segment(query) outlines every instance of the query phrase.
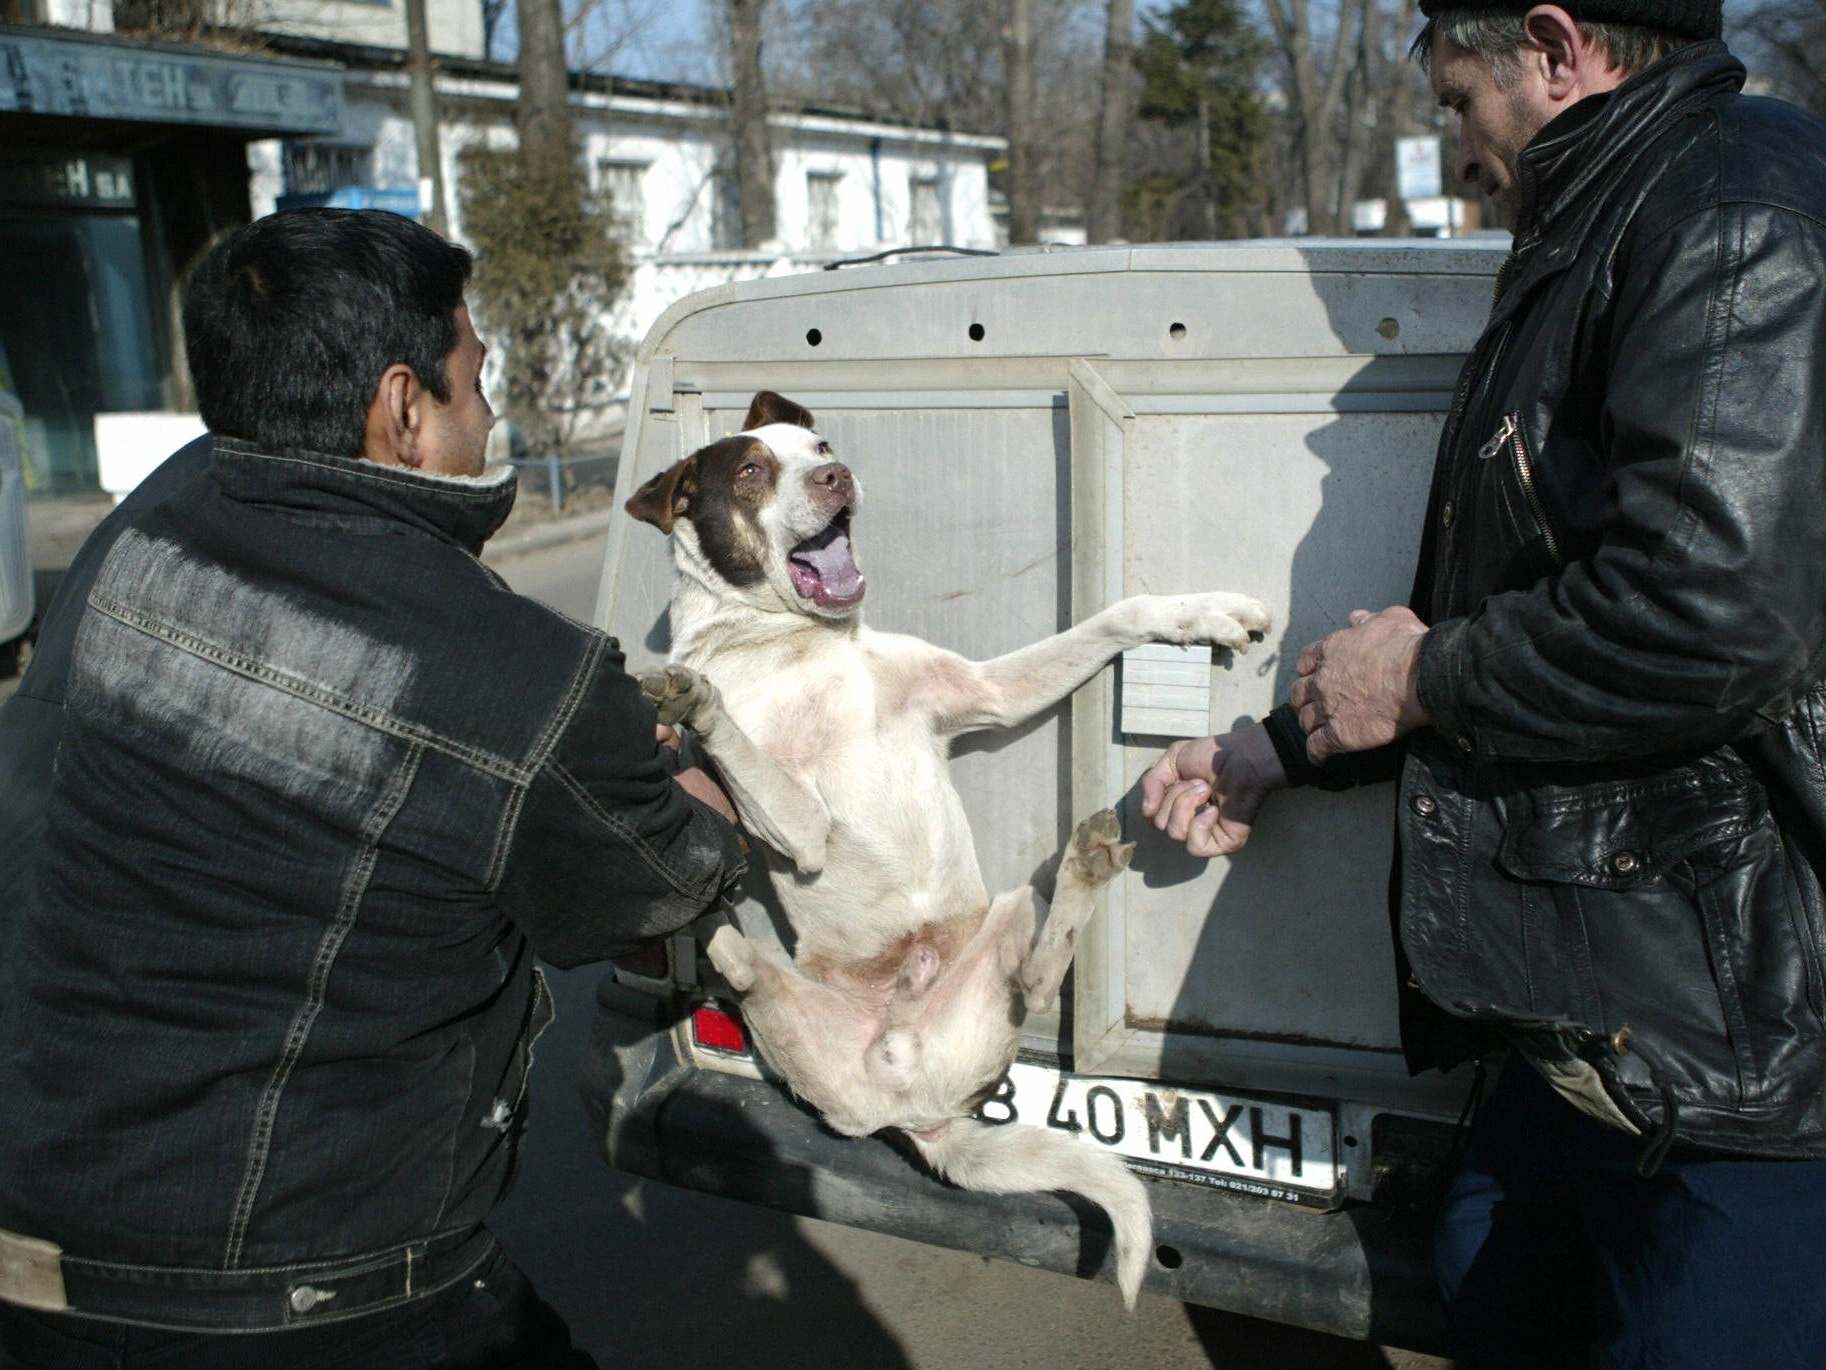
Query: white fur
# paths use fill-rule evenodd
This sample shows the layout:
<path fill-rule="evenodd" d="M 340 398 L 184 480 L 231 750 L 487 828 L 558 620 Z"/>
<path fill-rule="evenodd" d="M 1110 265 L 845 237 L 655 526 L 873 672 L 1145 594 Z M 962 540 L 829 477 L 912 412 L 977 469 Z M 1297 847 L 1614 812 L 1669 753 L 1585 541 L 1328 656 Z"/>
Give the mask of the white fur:
<path fill-rule="evenodd" d="M 1020 1127 L 986 1128 L 967 1116 L 1015 1057 L 1021 1006 L 1042 1007 L 1054 998 L 1098 889 L 1127 864 L 1112 814 L 1081 825 L 1061 866 L 1051 910 L 1031 887 L 989 898 L 961 802 L 948 776 L 949 739 L 972 729 L 1015 726 L 1065 697 L 1120 651 L 1147 641 L 1212 642 L 1247 651 L 1250 632 L 1269 628 L 1268 610 L 1248 596 L 1212 594 L 1125 599 L 1068 631 L 995 660 L 975 663 L 913 637 L 876 632 L 862 625 L 859 607 L 834 613 L 799 597 L 786 570 L 789 550 L 830 521 L 811 488 L 811 473 L 834 458 L 810 429 L 775 423 L 752 430 L 780 464 L 773 502 L 761 512 L 763 580 L 742 589 L 725 583 L 703 554 L 688 512 L 672 527 L 678 578 L 670 610 L 674 647 L 668 681 L 648 683 L 662 711 L 692 727 L 726 779 L 746 825 L 767 844 L 770 881 L 798 939 L 793 959 L 726 926 L 710 941 L 709 956 L 736 992 L 765 1057 L 841 1133 L 861 1136 L 890 1126 L 907 1131 L 931 1166 L 963 1187 L 999 1192 L 1061 1188 L 1084 1194 L 1110 1211 L 1117 1236 L 1118 1285 L 1131 1308 L 1147 1263 L 1151 1228 L 1144 1186 L 1113 1156 L 1063 1136 Z"/>

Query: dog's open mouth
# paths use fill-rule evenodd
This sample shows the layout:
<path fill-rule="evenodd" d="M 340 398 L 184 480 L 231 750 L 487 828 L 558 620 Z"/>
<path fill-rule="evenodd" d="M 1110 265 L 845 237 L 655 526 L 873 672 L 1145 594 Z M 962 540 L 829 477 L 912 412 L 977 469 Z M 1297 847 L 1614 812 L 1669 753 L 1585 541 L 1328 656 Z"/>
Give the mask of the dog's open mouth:
<path fill-rule="evenodd" d="M 861 601 L 865 592 L 865 581 L 856 563 L 850 536 L 850 512 L 846 507 L 819 533 L 792 548 L 788 556 L 788 571 L 795 589 L 801 596 L 824 608 L 841 609 L 851 607 Z"/>

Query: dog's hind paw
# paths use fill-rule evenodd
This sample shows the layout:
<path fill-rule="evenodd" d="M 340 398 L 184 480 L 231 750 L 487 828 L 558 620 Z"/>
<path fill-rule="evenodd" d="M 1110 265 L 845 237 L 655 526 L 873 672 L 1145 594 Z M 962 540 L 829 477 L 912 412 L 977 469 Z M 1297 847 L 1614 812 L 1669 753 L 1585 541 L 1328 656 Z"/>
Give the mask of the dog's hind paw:
<path fill-rule="evenodd" d="M 637 679 L 643 695 L 657 707 L 659 723 L 666 726 L 682 723 L 688 726 L 716 699 L 715 690 L 709 681 L 688 667 L 671 665 L 661 670 L 644 673 Z"/>
<path fill-rule="evenodd" d="M 707 953 L 712 963 L 735 993 L 745 993 L 754 985 L 756 977 L 754 945 L 738 930 L 727 924 L 718 929 L 708 944 Z"/>
<path fill-rule="evenodd" d="M 1079 879 L 1093 888 L 1109 883 L 1128 867 L 1135 850 L 1135 843 L 1122 843 L 1119 817 L 1114 810 L 1106 808 L 1083 820 L 1073 832 L 1068 860 L 1070 868 Z"/>

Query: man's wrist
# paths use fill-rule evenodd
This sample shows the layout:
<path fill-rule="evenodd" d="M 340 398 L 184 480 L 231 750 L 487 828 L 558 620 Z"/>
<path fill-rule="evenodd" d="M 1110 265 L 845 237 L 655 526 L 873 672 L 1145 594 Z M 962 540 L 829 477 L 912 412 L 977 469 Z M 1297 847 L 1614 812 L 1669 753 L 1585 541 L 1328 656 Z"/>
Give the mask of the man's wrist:
<path fill-rule="evenodd" d="M 1420 689 L 1420 665 L 1423 646 L 1430 630 L 1424 628 L 1415 634 L 1406 649 L 1406 660 L 1404 674 L 1404 690 L 1397 725 L 1402 735 L 1427 726 L 1431 721 L 1430 715 L 1421 698 Z"/>
<path fill-rule="evenodd" d="M 1285 788 L 1289 782 L 1287 770 L 1266 724 L 1258 721 L 1249 724 L 1232 734 L 1232 749 L 1247 768 L 1253 781 L 1258 788 L 1265 790 Z"/>

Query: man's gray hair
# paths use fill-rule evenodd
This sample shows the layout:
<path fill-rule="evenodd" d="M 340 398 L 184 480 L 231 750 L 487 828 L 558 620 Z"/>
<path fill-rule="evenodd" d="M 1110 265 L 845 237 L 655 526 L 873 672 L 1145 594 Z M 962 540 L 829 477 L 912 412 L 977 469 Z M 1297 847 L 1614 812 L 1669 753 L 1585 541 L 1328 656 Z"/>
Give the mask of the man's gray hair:
<path fill-rule="evenodd" d="M 1498 88 L 1509 89 L 1519 80 L 1522 70 L 1521 52 L 1527 44 L 1523 13 L 1450 10 L 1428 21 L 1411 49 L 1411 56 L 1429 73 L 1437 37 L 1447 39 L 1488 64 Z M 1603 49 L 1627 76 L 1644 69 L 1676 50 L 1690 45 L 1694 39 L 1648 27 L 1616 24 L 1578 22 L 1578 29 L 1587 41 Z"/>

